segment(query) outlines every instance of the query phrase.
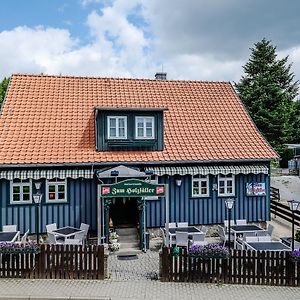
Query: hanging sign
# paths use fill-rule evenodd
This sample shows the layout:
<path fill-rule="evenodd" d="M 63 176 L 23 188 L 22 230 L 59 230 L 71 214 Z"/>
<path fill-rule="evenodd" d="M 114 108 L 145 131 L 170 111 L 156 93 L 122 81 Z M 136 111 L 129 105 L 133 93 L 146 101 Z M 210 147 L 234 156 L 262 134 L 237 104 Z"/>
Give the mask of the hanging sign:
<path fill-rule="evenodd" d="M 247 196 L 265 196 L 266 194 L 266 192 L 265 183 L 246 183 L 246 192 Z"/>
<path fill-rule="evenodd" d="M 151 184 L 141 180 L 135 179 L 129 179 L 113 184 L 105 184 L 101 185 L 101 197 L 107 198 L 110 197 L 135 197 L 156 196 L 164 196 L 165 192 L 165 186 L 161 185 Z"/>

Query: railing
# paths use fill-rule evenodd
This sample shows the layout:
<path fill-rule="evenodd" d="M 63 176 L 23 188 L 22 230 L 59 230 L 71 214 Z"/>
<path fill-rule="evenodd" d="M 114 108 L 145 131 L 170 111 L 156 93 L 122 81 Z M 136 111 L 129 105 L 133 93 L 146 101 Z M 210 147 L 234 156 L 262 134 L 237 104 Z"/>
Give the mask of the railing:
<path fill-rule="evenodd" d="M 204 259 L 189 256 L 185 249 L 180 249 L 180 253 L 178 257 L 172 256 L 172 249 L 164 247 L 160 258 L 161 268 L 161 281 L 168 281 L 190 282 L 213 283 L 240 284 L 264 285 L 300 286 L 300 265 L 291 259 L 289 252 L 284 251 L 280 252 L 268 251 L 231 250 L 231 256 L 227 259 L 220 259 L 216 258 Z"/>
<path fill-rule="evenodd" d="M 288 206 L 279 202 L 272 200 L 270 202 L 270 212 L 276 216 L 277 216 L 291 223 L 292 223 L 292 213 Z M 300 226 L 300 213 L 299 211 L 295 211 L 294 214 L 294 220 L 295 220 L 294 224 L 298 226 Z"/>
<path fill-rule="evenodd" d="M 104 248 L 102 245 L 98 246 L 88 246 L 88 247 L 73 245 L 41 245 L 39 253 L 35 254 L 30 253 L 14 254 L 0 254 L 0 278 L 20 278 L 71 279 L 104 279 L 105 271 L 104 269 L 105 265 Z"/>
<path fill-rule="evenodd" d="M 280 202 L 278 201 L 280 201 L 280 192 L 278 188 L 270 187 L 270 199 L 276 201 Z"/>

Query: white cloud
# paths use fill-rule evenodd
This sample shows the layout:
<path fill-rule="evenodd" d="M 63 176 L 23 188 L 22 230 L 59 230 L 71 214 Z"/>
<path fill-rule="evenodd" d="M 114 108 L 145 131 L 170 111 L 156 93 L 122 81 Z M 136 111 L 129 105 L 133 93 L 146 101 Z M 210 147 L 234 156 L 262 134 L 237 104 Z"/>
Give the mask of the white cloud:
<path fill-rule="evenodd" d="M 153 78 L 156 71 L 160 71 L 162 63 L 169 79 L 189 79 L 238 81 L 242 73 L 242 67 L 246 62 L 250 53 L 248 48 L 254 45 L 245 37 L 242 42 L 235 41 L 242 33 L 237 33 L 226 43 L 221 35 L 233 27 L 223 23 L 224 29 L 219 25 L 207 20 L 211 16 L 225 20 L 221 13 L 227 14 L 233 4 L 237 5 L 237 0 L 231 0 L 224 6 L 220 0 L 215 0 L 203 6 L 203 1 L 191 0 L 189 6 L 178 0 L 166 0 L 166 2 L 155 0 L 150 1 L 146 0 L 81 0 L 81 5 L 87 5 L 93 3 L 99 3 L 99 9 L 90 12 L 86 19 L 86 24 L 89 30 L 90 41 L 83 45 L 65 29 L 44 27 L 18 27 L 12 30 L 0 32 L 0 78 L 16 73 L 39 73 L 72 75 L 97 76 L 138 77 Z M 294 69 L 296 74 L 300 74 L 300 47 L 289 48 L 290 61 L 294 61 Z M 229 51 L 234 47 L 238 48 L 233 52 Z"/>

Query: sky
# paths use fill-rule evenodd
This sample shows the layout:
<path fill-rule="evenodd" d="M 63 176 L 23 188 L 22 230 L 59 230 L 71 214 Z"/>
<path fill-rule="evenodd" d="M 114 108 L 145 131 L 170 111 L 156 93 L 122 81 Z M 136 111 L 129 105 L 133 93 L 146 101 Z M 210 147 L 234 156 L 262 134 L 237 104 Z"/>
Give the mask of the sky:
<path fill-rule="evenodd" d="M 294 0 L 285 1 L 281 0 L 25 0 L 1 1 L 0 14 L 0 79 L 16 73 L 108 77 L 153 78 L 156 72 L 167 71 L 167 78 L 173 80 L 182 79 L 228 81 L 237 82 L 243 74 L 243 67 L 249 58 L 250 50 L 255 43 L 265 38 L 271 41 L 277 48 L 278 57 L 282 58 L 288 55 L 296 80 L 300 80 L 300 1 Z"/>

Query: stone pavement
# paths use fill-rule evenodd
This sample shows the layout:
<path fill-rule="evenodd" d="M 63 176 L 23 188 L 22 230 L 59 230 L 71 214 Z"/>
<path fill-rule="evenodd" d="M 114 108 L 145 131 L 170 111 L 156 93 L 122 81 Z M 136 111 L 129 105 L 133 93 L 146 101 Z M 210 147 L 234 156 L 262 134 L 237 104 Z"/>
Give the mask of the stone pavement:
<path fill-rule="evenodd" d="M 133 300 L 142 299 L 153 300 L 164 299 L 181 300 L 194 299 L 221 300 L 228 299 L 233 300 L 256 299 L 270 300 L 295 299 L 300 299 L 299 288 L 286 287 L 227 285 L 204 284 L 190 283 L 163 283 L 151 280 L 129 281 L 106 280 L 102 281 L 78 280 L 34 280 L 12 279 L 0 279 L 0 299 L 100 299 L 116 299 Z"/>
<path fill-rule="evenodd" d="M 146 253 L 140 254 L 136 260 L 118 260 L 117 256 L 113 255 L 109 257 L 110 278 L 102 281 L 92 280 L 50 280 L 0 279 L 0 299 L 74 299 L 119 299 L 130 300 L 145 299 L 150 300 L 165 299 L 179 300 L 194 299 L 207 299 L 220 300 L 228 299 L 233 300 L 256 299 L 272 300 L 283 299 L 300 299 L 299 288 L 285 287 L 255 286 L 206 284 L 192 283 L 163 283 L 157 280 L 158 264 L 158 251 L 149 251 Z"/>

